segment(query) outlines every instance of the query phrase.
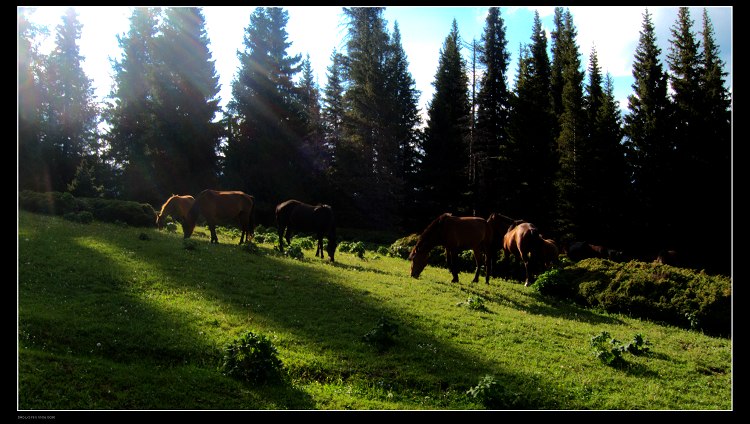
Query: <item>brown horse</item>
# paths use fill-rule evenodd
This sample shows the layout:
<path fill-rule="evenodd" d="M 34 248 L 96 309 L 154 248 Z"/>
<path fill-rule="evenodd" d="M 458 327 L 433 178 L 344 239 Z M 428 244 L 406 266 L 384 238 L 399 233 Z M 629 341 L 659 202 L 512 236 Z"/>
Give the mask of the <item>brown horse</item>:
<path fill-rule="evenodd" d="M 525 286 L 528 286 L 533 276 L 533 269 L 538 264 L 543 266 L 543 251 L 545 242 L 538 230 L 533 224 L 526 222 L 514 221 L 510 226 L 503 237 L 503 248 L 506 258 L 512 253 L 523 262 L 526 275 Z"/>
<path fill-rule="evenodd" d="M 157 214 L 156 221 L 158 229 L 162 229 L 167 216 L 171 216 L 182 224 L 186 223 L 187 215 L 195 200 L 193 196 L 187 195 L 173 195 L 162 205 L 160 212 Z"/>
<path fill-rule="evenodd" d="M 559 250 L 556 244 L 553 240 L 549 239 L 543 239 L 543 244 L 541 254 L 541 261 L 545 268 L 549 268 L 558 262 L 559 254 Z"/>
<path fill-rule="evenodd" d="M 486 283 L 489 284 L 490 276 L 490 248 L 492 240 L 492 229 L 485 219 L 478 217 L 455 217 L 448 213 L 444 213 L 427 226 L 420 236 L 416 245 L 412 250 L 409 256 L 411 263 L 411 276 L 417 279 L 427 264 L 427 259 L 430 251 L 437 246 L 444 246 L 449 270 L 453 277 L 452 282 L 458 283 L 458 255 L 461 251 L 469 249 L 473 251 L 476 267 L 475 275 L 472 282 L 478 282 L 481 264 L 484 260 L 486 275 Z"/>
<path fill-rule="evenodd" d="M 335 220 L 332 208 L 328 205 L 311 205 L 291 199 L 278 204 L 275 211 L 279 238 L 279 249 L 283 253 L 283 238 L 289 245 L 294 232 L 307 232 L 314 233 L 317 239 L 316 257 L 324 258 L 323 247 L 323 236 L 328 237 L 327 251 L 331 262 L 333 262 L 336 246 Z"/>
<path fill-rule="evenodd" d="M 211 243 L 218 243 L 218 238 L 215 229 L 217 223 L 234 220 L 238 222 L 241 232 L 239 244 L 249 240 L 254 231 L 253 216 L 254 198 L 240 191 L 226 191 L 204 190 L 197 197 L 187 215 L 186 221 L 183 227 L 185 239 L 191 236 L 199 216 L 203 216 L 206 220 L 211 233 Z"/>

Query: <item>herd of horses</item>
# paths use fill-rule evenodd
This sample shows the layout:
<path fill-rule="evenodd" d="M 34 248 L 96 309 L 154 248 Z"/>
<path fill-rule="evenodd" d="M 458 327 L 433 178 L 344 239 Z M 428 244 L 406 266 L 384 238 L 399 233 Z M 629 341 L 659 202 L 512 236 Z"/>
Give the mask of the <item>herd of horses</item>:
<path fill-rule="evenodd" d="M 211 235 L 210 243 L 218 243 L 216 225 L 232 222 L 237 224 L 241 232 L 239 244 L 251 240 L 255 227 L 253 217 L 254 197 L 241 191 L 221 191 L 206 189 L 195 197 L 188 195 L 172 195 L 162 206 L 156 217 L 156 223 L 159 230 L 164 226 L 167 216 L 171 216 L 182 224 L 184 238 L 190 238 L 201 215 L 205 219 Z M 276 216 L 279 239 L 279 249 L 283 251 L 283 239 L 289 244 L 294 233 L 302 232 L 315 234 L 318 242 L 316 257 L 324 258 L 323 247 L 323 236 L 328 239 L 327 251 L 330 259 L 333 263 L 336 246 L 335 220 L 331 206 L 325 205 L 311 205 L 295 200 L 288 200 L 276 206 Z"/>
<path fill-rule="evenodd" d="M 472 249 L 476 266 L 473 282 L 478 282 L 482 265 L 485 271 L 485 280 L 488 285 L 498 253 L 502 248 L 505 258 L 515 256 L 524 266 L 526 287 L 533 281 L 535 274 L 553 266 L 559 258 L 560 251 L 553 240 L 545 238 L 534 224 L 521 220 L 512 219 L 499 213 L 493 213 L 487 219 L 473 216 L 455 216 L 445 212 L 433 220 L 420 235 L 408 258 L 411 263 L 410 276 L 418 278 L 427 264 L 430 251 L 436 247 L 444 248 L 448 268 L 453 277 L 452 282 L 458 282 L 459 266 L 459 253 Z M 156 224 L 159 229 L 163 228 L 168 215 L 181 222 L 184 238 L 190 238 L 201 215 L 205 219 L 211 234 L 211 243 L 218 243 L 216 225 L 231 222 L 238 224 L 241 234 L 239 244 L 250 240 L 254 232 L 253 210 L 255 202 L 253 197 L 241 191 L 219 191 L 206 189 L 195 197 L 188 195 L 173 195 L 164 203 L 156 217 Z M 328 239 L 327 251 L 329 259 L 333 263 L 336 246 L 336 225 L 333 210 L 329 205 L 311 205 L 292 199 L 278 204 L 275 209 L 280 251 L 284 251 L 284 239 L 289 246 L 294 233 L 313 233 L 317 240 L 316 257 L 324 258 L 323 237 Z M 622 252 L 585 242 L 575 242 L 564 251 L 573 261 L 594 257 L 616 260 L 622 259 Z M 666 251 L 661 253 L 657 262 L 673 264 L 677 252 Z"/>

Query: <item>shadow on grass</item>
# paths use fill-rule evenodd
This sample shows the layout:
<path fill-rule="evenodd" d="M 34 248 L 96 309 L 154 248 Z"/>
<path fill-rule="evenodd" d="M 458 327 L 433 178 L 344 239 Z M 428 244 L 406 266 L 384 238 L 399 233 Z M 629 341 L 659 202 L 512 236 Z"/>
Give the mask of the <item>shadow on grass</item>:
<path fill-rule="evenodd" d="M 292 357 L 291 377 L 302 384 L 340 382 L 345 385 L 411 393 L 407 404 L 420 405 L 415 399 L 440 398 L 447 392 L 462 393 L 474 386 L 482 375 L 495 374 L 516 397 L 505 402 L 508 409 L 558 409 L 560 394 L 530 389 L 554 384 L 541 377 L 530 377 L 470 354 L 454 342 L 437 338 L 428 323 L 421 323 L 411 311 L 398 310 L 372 294 L 365 283 L 349 281 L 359 278 L 357 266 L 336 263 L 321 267 L 312 260 L 292 261 L 265 247 L 254 255 L 233 244 L 212 245 L 199 239 L 195 250 L 185 250 L 181 237 L 154 232 L 150 241 L 138 240 L 141 229 L 83 226 L 70 230 L 70 225 L 52 221 L 53 231 L 27 231 L 33 240 L 19 246 L 19 263 L 29 260 L 36 266 L 19 267 L 19 333 L 26 334 L 20 349 L 19 402 L 25 409 L 56 402 L 59 409 L 117 408 L 230 409 L 312 409 L 318 407 L 309 394 L 289 384 L 276 387 L 251 388 L 220 375 L 216 369 L 221 347 L 204 334 L 216 327 L 194 311 L 180 308 L 178 298 L 200 299 L 205 308 L 213 307 L 247 330 L 259 326 L 269 332 L 290 333 L 278 347 Z M 361 339 L 384 317 L 400 327 L 400 343 L 381 355 Z M 59 373 L 61 381 L 51 389 L 43 389 L 34 353 L 42 352 L 72 362 L 69 373 Z M 129 395 L 118 401 L 109 400 L 105 385 Z M 531 312 L 560 316 L 552 306 L 533 310 L 523 305 L 516 305 Z M 425 404 L 426 408 L 454 408 L 448 400 Z M 87 393 L 90 400 L 75 402 L 75 393 Z M 327 356 L 324 369 L 315 358 L 316 354 Z M 21 220 L 21 227 L 34 224 L 27 218 Z M 107 377 L 106 366 L 119 371 Z M 41 366 L 44 374 L 57 365 Z M 403 284 L 396 279 L 381 284 Z"/>

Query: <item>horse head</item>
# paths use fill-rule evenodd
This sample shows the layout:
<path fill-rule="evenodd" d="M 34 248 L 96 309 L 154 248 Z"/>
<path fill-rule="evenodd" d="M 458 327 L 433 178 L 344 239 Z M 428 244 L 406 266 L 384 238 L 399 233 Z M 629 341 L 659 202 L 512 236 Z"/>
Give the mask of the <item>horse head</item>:
<path fill-rule="evenodd" d="M 426 266 L 428 257 L 429 251 L 422 243 L 418 242 L 416 246 L 411 250 L 409 257 L 409 261 L 411 261 L 411 270 L 410 274 L 414 279 L 418 278 Z"/>

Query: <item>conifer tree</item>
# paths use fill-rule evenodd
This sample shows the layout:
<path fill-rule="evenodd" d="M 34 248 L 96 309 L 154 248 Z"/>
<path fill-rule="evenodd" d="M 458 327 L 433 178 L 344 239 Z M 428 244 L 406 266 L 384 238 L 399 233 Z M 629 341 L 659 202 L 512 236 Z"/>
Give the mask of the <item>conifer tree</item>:
<path fill-rule="evenodd" d="M 44 191 L 48 189 L 45 182 L 44 164 L 42 160 L 41 129 L 41 98 L 42 94 L 41 75 L 42 58 L 38 51 L 38 46 L 33 40 L 43 29 L 32 24 L 28 19 L 28 14 L 33 12 L 30 8 L 20 7 L 18 11 L 18 32 L 17 36 L 18 54 L 17 68 L 18 80 L 17 106 L 18 114 L 18 190 L 29 190 Z"/>
<path fill-rule="evenodd" d="M 157 177 L 162 197 L 175 193 L 185 193 L 196 194 L 204 189 L 216 187 L 218 170 L 217 152 L 220 133 L 218 124 L 214 120 L 219 113 L 218 80 L 205 27 L 205 19 L 200 9 L 193 7 L 165 8 L 163 23 L 160 28 L 162 34 L 156 38 L 153 53 L 156 59 L 155 80 L 155 111 L 158 116 L 158 138 L 152 141 L 156 147 Z"/>
<path fill-rule="evenodd" d="M 306 175 L 301 174 L 301 170 L 308 169 L 306 160 L 299 155 L 304 129 L 302 106 L 299 89 L 294 83 L 294 77 L 300 70 L 301 55 L 289 56 L 287 50 L 291 44 L 287 39 L 288 12 L 281 8 L 259 7 L 254 10 L 244 36 L 244 50 L 239 52 L 240 68 L 232 86 L 232 98 L 228 105 L 230 113 L 238 119 L 237 135 L 226 148 L 225 185 L 248 192 L 258 198 L 274 204 L 291 197 L 306 199 L 312 196 L 304 184 Z"/>
<path fill-rule="evenodd" d="M 306 57 L 302 62 L 301 67 L 302 76 L 299 84 L 300 92 L 300 100 L 302 104 L 304 127 L 304 136 L 302 144 L 303 156 L 310 158 L 311 172 L 317 177 L 323 176 L 323 171 L 328 167 L 328 159 L 325 151 L 323 127 L 321 107 L 320 92 L 314 76 L 309 54 Z"/>
<path fill-rule="evenodd" d="M 424 150 L 424 158 L 421 171 L 425 198 L 423 200 L 425 215 L 434 217 L 443 212 L 450 212 L 459 214 L 470 213 L 466 207 L 468 200 L 465 195 L 468 187 L 468 153 L 467 138 L 470 126 L 470 106 L 468 94 L 468 80 L 465 61 L 460 54 L 461 42 L 457 24 L 454 18 L 450 32 L 446 38 L 440 51 L 438 67 L 433 84 L 435 91 L 434 95 L 428 106 L 428 121 L 425 129 Z"/>
<path fill-rule="evenodd" d="M 99 113 L 90 79 L 85 74 L 81 65 L 83 58 L 80 54 L 78 43 L 82 27 L 73 8 L 68 8 L 62 18 L 62 23 L 56 27 L 55 47 L 46 59 L 43 85 L 41 151 L 41 155 L 48 173 L 44 176 L 50 183 L 49 189 L 55 191 L 65 191 L 82 159 L 96 151 L 98 144 L 98 126 Z"/>
<path fill-rule="evenodd" d="M 343 127 L 344 104 L 343 101 L 344 90 L 343 85 L 343 64 L 344 58 L 341 54 L 334 50 L 331 56 L 331 63 L 327 69 L 327 82 L 323 94 L 323 107 L 322 112 L 325 137 L 325 149 L 330 158 L 328 172 L 333 172 L 337 167 L 337 151 L 341 146 Z"/>
<path fill-rule="evenodd" d="M 656 42 L 656 35 L 651 16 L 646 8 L 643 17 L 643 21 L 633 66 L 633 93 L 628 98 L 628 113 L 624 117 L 624 124 L 626 156 L 633 192 L 629 204 L 633 206 L 627 211 L 630 218 L 627 222 L 635 223 L 629 230 L 632 240 L 651 239 L 656 245 L 667 243 L 668 238 L 667 234 L 673 220 L 664 212 L 670 209 L 672 188 L 671 182 L 673 171 L 671 167 L 674 162 L 671 116 L 671 106 L 668 96 L 668 77 L 662 66 L 659 58 L 661 51 Z M 627 247 L 635 254 L 649 254 L 637 251 L 642 248 L 635 244 Z"/>
<path fill-rule="evenodd" d="M 560 130 L 557 136 L 557 149 L 559 157 L 559 163 L 558 174 L 555 183 L 558 195 L 557 202 L 558 217 L 556 226 L 564 240 L 575 236 L 578 230 L 581 194 L 579 169 L 580 165 L 577 150 L 583 146 L 585 134 L 585 116 L 583 112 L 583 73 L 580 69 L 581 65 L 578 49 L 575 39 L 577 34 L 570 11 L 566 10 L 562 15 L 562 26 L 555 29 L 555 34 L 553 52 L 555 53 L 554 62 L 559 67 L 561 80 L 560 114 L 557 118 Z"/>
<path fill-rule="evenodd" d="M 157 187 L 155 168 L 157 164 L 155 155 L 156 147 L 154 143 L 158 138 L 157 116 L 155 114 L 155 73 L 154 44 L 157 31 L 157 19 L 161 9 L 154 8 L 134 8 L 130 20 L 129 33 L 117 36 L 122 53 L 122 58 L 113 62 L 115 85 L 110 96 L 112 101 L 104 113 L 110 127 L 107 137 L 110 149 L 107 156 L 121 167 L 121 188 L 119 192 L 124 198 L 140 201 L 164 202 L 160 191 Z"/>
<path fill-rule="evenodd" d="M 701 44 L 694 31 L 689 8 L 680 6 L 676 22 L 671 29 L 670 49 L 667 59 L 670 70 L 670 79 L 676 120 L 674 136 L 675 158 L 675 182 L 673 190 L 675 200 L 672 205 L 675 227 L 670 235 L 670 241 L 681 249 L 689 261 L 700 266 L 723 264 L 722 268 L 728 271 L 730 248 L 723 248 L 721 252 L 706 254 L 695 247 L 689 232 L 696 222 L 708 221 L 720 228 L 717 232 L 725 242 L 722 246 L 730 246 L 731 225 L 730 220 L 730 196 L 731 178 L 729 173 L 730 129 L 727 124 L 728 110 L 720 76 L 721 70 L 717 71 L 717 53 L 711 34 L 710 22 L 704 13 L 704 40 L 709 43 L 701 51 Z"/>
<path fill-rule="evenodd" d="M 717 244 L 723 247 L 708 255 L 706 265 L 725 274 L 731 270 L 731 217 L 732 161 L 731 157 L 732 141 L 731 116 L 731 97 L 726 85 L 724 63 L 720 58 L 720 52 L 714 38 L 714 29 L 706 9 L 704 7 L 702 32 L 703 48 L 703 59 L 701 81 L 704 110 L 703 139 L 700 144 L 707 171 L 704 175 L 706 179 L 704 186 L 710 188 L 706 194 L 712 199 L 703 203 L 711 206 L 704 208 L 705 218 L 720 225 L 723 231 Z"/>
<path fill-rule="evenodd" d="M 515 89 L 509 121 L 509 142 L 505 149 L 514 156 L 514 166 L 508 170 L 517 174 L 516 185 L 503 188 L 499 185 L 495 195 L 500 199 L 501 211 L 509 216 L 523 218 L 535 223 L 544 230 L 546 235 L 555 236 L 555 227 L 551 221 L 556 214 L 548 199 L 554 199 L 555 190 L 553 183 L 557 168 L 556 143 L 554 135 L 555 121 L 550 92 L 550 62 L 547 50 L 547 38 L 537 11 L 532 28 L 531 43 L 521 49 Z"/>
<path fill-rule="evenodd" d="M 476 134 L 472 153 L 475 157 L 477 180 L 474 208 L 479 210 L 481 214 L 487 216 L 507 202 L 500 203 L 498 195 L 510 187 L 520 185 L 513 179 L 517 174 L 515 170 L 514 157 L 510 157 L 506 152 L 500 153 L 509 144 L 508 129 L 511 95 L 507 86 L 507 70 L 510 60 L 507 49 L 506 28 L 498 7 L 491 7 L 485 22 L 484 32 L 481 39 L 482 45 L 479 56 L 479 62 L 485 69 L 480 81 L 480 87 L 477 98 L 477 107 Z"/>

